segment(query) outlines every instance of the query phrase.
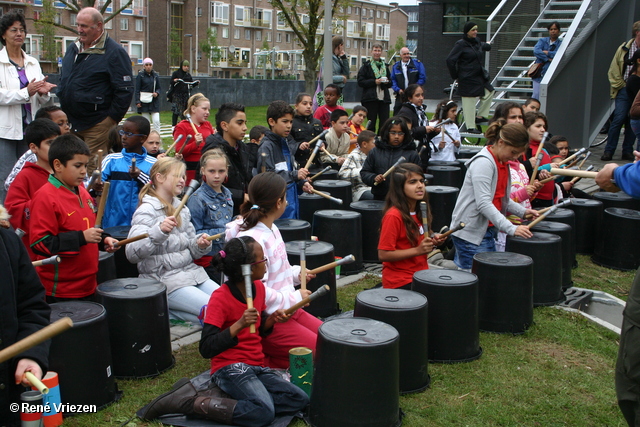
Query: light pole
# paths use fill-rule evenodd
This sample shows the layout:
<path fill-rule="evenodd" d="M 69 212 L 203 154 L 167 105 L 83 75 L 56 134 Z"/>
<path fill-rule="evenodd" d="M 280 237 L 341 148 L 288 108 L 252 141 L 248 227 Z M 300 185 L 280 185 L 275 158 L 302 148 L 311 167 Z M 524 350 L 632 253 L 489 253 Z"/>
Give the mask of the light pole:
<path fill-rule="evenodd" d="M 190 39 L 189 56 L 189 60 L 190 68 L 193 67 L 193 52 L 192 54 L 193 35 L 191 34 L 185 34 L 184 37 L 188 37 Z"/>

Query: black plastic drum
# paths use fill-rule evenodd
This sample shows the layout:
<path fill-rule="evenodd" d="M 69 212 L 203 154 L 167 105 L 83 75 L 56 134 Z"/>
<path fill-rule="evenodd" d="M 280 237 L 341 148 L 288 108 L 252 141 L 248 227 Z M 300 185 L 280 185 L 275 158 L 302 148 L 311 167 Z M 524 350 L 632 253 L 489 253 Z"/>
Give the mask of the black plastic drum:
<path fill-rule="evenodd" d="M 314 181 L 313 186 L 316 190 L 328 193 L 334 197 L 343 200 L 342 206 L 330 201 L 332 209 L 343 209 L 348 210 L 352 200 L 352 186 L 350 181 L 342 180 L 328 180 L 323 177 L 323 180 Z"/>
<path fill-rule="evenodd" d="M 439 232 L 443 226 L 450 226 L 452 215 L 457 199 L 459 193 L 459 189 L 455 187 L 437 186 L 427 186 L 426 190 L 428 194 L 429 201 L 432 218 L 431 227 L 434 232 Z"/>
<path fill-rule="evenodd" d="M 165 285 L 152 279 L 136 278 L 126 278 L 104 282 L 97 287 L 97 294 L 107 311 L 113 362 L 113 372 L 116 377 L 127 378 L 142 378 L 156 376 L 175 365 L 172 353 L 166 289 Z"/>
<path fill-rule="evenodd" d="M 399 385 L 401 394 L 419 392 L 429 387 L 430 381 L 428 370 L 428 304 L 425 296 L 417 292 L 400 289 L 371 289 L 359 293 L 356 298 L 354 312 L 354 317 L 363 317 L 381 321 L 393 326 L 400 335 L 400 376 Z"/>
<path fill-rule="evenodd" d="M 315 186 L 315 181 L 324 180 L 333 180 L 338 179 L 338 173 L 339 171 L 335 169 L 330 169 L 315 179 L 314 184 Z M 312 170 L 310 170 L 309 177 L 313 176 L 321 171 L 323 169 L 316 168 Z"/>
<path fill-rule="evenodd" d="M 97 276 L 97 282 L 98 284 L 102 283 L 106 281 L 113 280 L 117 278 L 116 271 L 115 258 L 114 253 L 110 253 L 101 251 L 99 253 L 99 266 Z"/>
<path fill-rule="evenodd" d="M 607 208 L 604 213 L 601 238 L 597 240 L 595 251 L 592 257 L 593 262 L 606 267 L 621 270 L 636 270 L 640 264 L 640 246 L 638 243 L 640 240 L 640 211 L 628 209 L 616 208 Z"/>
<path fill-rule="evenodd" d="M 138 277 L 139 273 L 136 264 L 129 262 L 126 256 L 125 249 L 124 247 L 114 253 L 116 268 L 116 274 L 117 278 Z M 104 229 L 104 232 L 110 235 L 117 240 L 122 240 L 127 239 L 131 226 L 117 226 Z"/>
<path fill-rule="evenodd" d="M 515 236 L 507 236 L 506 247 L 506 252 L 513 252 L 529 256 L 533 259 L 534 267 L 534 273 L 533 278 L 534 282 L 533 299 L 534 306 L 541 306 L 554 305 L 565 300 L 565 296 L 562 290 L 562 246 L 561 237 L 554 234 L 534 232 L 532 237 L 527 239 Z"/>
<path fill-rule="evenodd" d="M 563 223 L 569 225 L 572 229 L 573 254 L 577 253 L 576 248 L 576 235 L 575 214 L 572 210 L 568 209 L 559 208 L 545 217 L 545 221 L 550 222 L 556 222 Z M 577 268 L 578 265 L 577 258 L 574 257 L 573 268 Z"/>
<path fill-rule="evenodd" d="M 363 262 L 379 263 L 377 247 L 378 247 L 379 238 L 382 215 L 385 201 L 371 200 L 359 201 L 351 203 L 351 210 L 362 214 L 362 242 Z"/>
<path fill-rule="evenodd" d="M 575 214 L 576 228 L 576 252 L 582 254 L 593 254 L 596 242 L 600 234 L 603 213 L 602 202 L 591 199 L 581 199 L 575 198 L 567 208 L 573 210 Z"/>
<path fill-rule="evenodd" d="M 483 354 L 479 342 L 478 307 L 478 278 L 472 273 L 454 270 L 430 269 L 416 272 L 413 277 L 412 289 L 426 296 L 429 303 L 429 331 L 428 335 L 429 355 L 429 361 L 434 362 L 450 363 L 469 362 L 477 359 Z"/>
<path fill-rule="evenodd" d="M 624 192 L 620 191 L 615 193 L 610 192 L 600 191 L 601 192 L 596 192 L 592 195 L 593 199 L 600 200 L 603 204 L 603 209 L 605 210 L 612 207 L 617 208 L 629 209 L 636 210 L 640 210 L 640 200 L 633 198 Z"/>
<path fill-rule="evenodd" d="M 458 160 L 459 159 L 470 159 L 480 152 L 480 150 L 476 148 L 477 149 L 461 147 L 457 155 Z"/>
<path fill-rule="evenodd" d="M 532 228 L 531 231 L 554 234 L 560 236 L 562 239 L 562 285 L 563 291 L 573 286 L 572 275 L 572 269 L 575 256 L 573 238 L 573 230 L 569 225 L 557 222 L 545 221 L 541 221 Z"/>
<path fill-rule="evenodd" d="M 310 240 L 311 236 L 311 224 L 307 221 L 292 219 L 278 219 L 274 221 L 281 234 L 284 241 L 285 242 L 296 240 Z"/>
<path fill-rule="evenodd" d="M 451 166 L 458 167 L 459 165 L 458 161 L 454 161 L 434 160 L 429 160 L 427 170 L 435 166 Z"/>
<path fill-rule="evenodd" d="M 325 284 L 330 286 L 330 290 L 329 294 L 315 300 L 307 307 L 303 309 L 314 316 L 323 317 L 327 317 L 335 314 L 340 311 L 337 303 L 336 286 L 336 277 L 335 268 L 320 273 L 307 284 L 307 289 L 314 291 Z M 334 247 L 329 243 L 321 241 L 316 242 L 312 241 L 304 241 L 305 245 L 305 256 L 307 268 L 310 270 L 330 263 L 335 261 L 334 252 Z M 286 243 L 286 249 L 289 262 L 292 265 L 300 265 L 300 241 L 292 241 Z"/>
<path fill-rule="evenodd" d="M 341 274 L 346 275 L 354 274 L 363 270 L 362 239 L 362 221 L 361 214 L 357 212 L 341 210 L 322 210 L 315 212 L 312 229 L 312 233 L 321 241 L 329 242 L 333 245 L 335 256 L 342 257 L 352 254 L 355 258 L 355 262 L 341 266 Z"/>
<path fill-rule="evenodd" d="M 383 322 L 364 318 L 340 318 L 323 323 L 319 328 L 315 359 L 313 382 L 309 415 L 311 425 L 318 427 L 393 427 L 401 425 L 399 414 L 399 333 L 395 328 Z"/>
<path fill-rule="evenodd" d="M 485 252 L 476 254 L 473 258 L 472 272 L 477 275 L 479 283 L 479 328 L 484 331 L 502 333 L 520 334 L 525 332 L 533 322 L 533 260 L 528 256 L 514 253 L 502 252 Z"/>
<path fill-rule="evenodd" d="M 432 174 L 427 173 L 423 174 L 423 175 L 425 179 L 425 185 L 431 185 L 433 182 L 433 178 L 434 178 Z"/>
<path fill-rule="evenodd" d="M 433 166 L 429 165 L 428 172 L 434 176 L 432 185 L 441 186 L 460 187 L 463 180 L 464 175 L 460 167 L 456 166 Z"/>
<path fill-rule="evenodd" d="M 101 305 L 93 302 L 79 301 L 70 301 L 51 304 L 51 314 L 50 319 L 52 323 L 64 317 L 70 317 L 74 324 L 72 328 L 52 338 L 49 357 L 49 371 L 58 372 L 61 398 L 62 403 L 74 405 L 96 405 L 97 408 L 101 408 L 119 399 L 120 395 L 117 389 L 113 373 L 112 358 L 109 336 L 109 332 L 105 308 Z"/>
<path fill-rule="evenodd" d="M 316 194 L 302 193 L 299 197 L 299 218 L 312 224 L 313 220 L 314 213 L 319 210 L 331 209 L 332 205 L 337 206 L 325 198 Z"/>

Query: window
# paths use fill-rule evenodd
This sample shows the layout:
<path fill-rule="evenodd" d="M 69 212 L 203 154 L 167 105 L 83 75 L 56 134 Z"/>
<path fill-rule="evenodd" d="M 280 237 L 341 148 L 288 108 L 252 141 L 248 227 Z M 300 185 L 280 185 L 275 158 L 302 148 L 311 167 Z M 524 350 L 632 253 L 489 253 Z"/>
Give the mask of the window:
<path fill-rule="evenodd" d="M 251 7 L 235 6 L 235 14 L 234 21 L 236 25 L 240 25 L 242 26 L 251 24 Z"/>
<path fill-rule="evenodd" d="M 351 6 L 347 6 L 347 14 L 351 14 L 352 12 L 352 8 Z"/>
<path fill-rule="evenodd" d="M 419 12 L 409 12 L 408 15 L 408 22 L 418 22 Z"/>
<path fill-rule="evenodd" d="M 486 19 L 498 4 L 498 0 L 489 0 L 485 2 L 447 2 L 443 3 L 443 33 L 461 33 L 466 22 L 471 20 L 477 23 L 479 32 L 486 32 Z"/>
<path fill-rule="evenodd" d="M 286 29 L 288 26 L 284 18 L 283 14 L 279 13 L 277 15 L 277 25 L 278 29 Z"/>
<path fill-rule="evenodd" d="M 248 49 L 242 49 L 241 52 L 241 60 L 244 64 L 245 63 L 247 64 L 243 66 L 247 66 L 250 61 L 250 50 Z"/>
<path fill-rule="evenodd" d="M 360 13 L 360 9 L 359 7 L 355 7 L 354 9 L 354 13 L 355 15 L 359 15 Z"/>
<path fill-rule="evenodd" d="M 236 28 L 234 30 L 234 39 L 240 39 L 240 29 Z"/>
<path fill-rule="evenodd" d="M 272 34 L 269 30 L 266 34 L 266 41 L 271 42 L 272 40 Z"/>
<path fill-rule="evenodd" d="M 247 29 L 245 31 L 245 40 L 251 40 L 251 30 Z"/>
<path fill-rule="evenodd" d="M 386 20 L 388 19 L 388 14 L 385 10 L 385 12 L 383 12 L 383 19 Z"/>
<path fill-rule="evenodd" d="M 378 20 L 381 16 L 381 12 L 380 10 L 376 10 L 376 18 L 378 18 Z"/>
<path fill-rule="evenodd" d="M 281 33 L 278 32 L 277 34 L 277 38 L 276 39 L 278 43 L 282 42 L 282 37 Z"/>
<path fill-rule="evenodd" d="M 108 21 L 105 21 L 104 26 L 105 29 L 112 29 L 113 27 L 113 21 L 112 19 Z M 104 18 L 105 20 L 109 17 L 105 16 Z"/>
<path fill-rule="evenodd" d="M 261 41 L 262 39 L 262 31 L 256 31 L 255 34 L 255 40 L 257 41 Z"/>
<path fill-rule="evenodd" d="M 129 53 L 132 59 L 134 58 L 142 60 L 144 58 L 143 53 L 143 46 L 142 42 L 135 42 L 131 41 L 130 43 L 129 41 L 129 49 L 130 47 Z"/>
<path fill-rule="evenodd" d="M 369 17 L 373 18 L 374 16 L 374 11 L 373 9 L 369 9 Z"/>
<path fill-rule="evenodd" d="M 256 20 L 255 25 L 266 28 L 272 28 L 272 11 L 270 10 L 258 9 L 256 12 Z"/>
<path fill-rule="evenodd" d="M 123 30 L 128 30 L 128 25 L 129 21 L 128 18 L 121 18 L 120 21 L 120 29 Z"/>
<path fill-rule="evenodd" d="M 409 24 L 407 28 L 407 32 L 418 32 L 418 25 L 416 24 Z"/>
<path fill-rule="evenodd" d="M 76 24 L 77 14 L 73 13 L 71 13 L 70 16 L 70 26 L 72 27 L 76 26 Z"/>
<path fill-rule="evenodd" d="M 61 20 L 61 15 L 60 13 L 56 13 L 54 17 L 54 21 L 55 23 L 60 25 L 62 23 Z"/>
<path fill-rule="evenodd" d="M 144 31 L 144 21 L 141 19 L 135 19 L 135 31 L 140 32 Z"/>
<path fill-rule="evenodd" d="M 224 24 L 229 24 L 229 5 L 219 2 L 211 2 L 211 23 Z"/>
<path fill-rule="evenodd" d="M 229 38 L 229 27 L 222 27 L 222 38 L 227 39 Z"/>
<path fill-rule="evenodd" d="M 291 43 L 291 35 L 290 33 L 286 33 L 285 36 L 285 42 L 287 43 Z"/>
<path fill-rule="evenodd" d="M 365 16 L 366 18 L 367 10 L 367 9 L 363 7 L 362 10 L 362 16 Z"/>

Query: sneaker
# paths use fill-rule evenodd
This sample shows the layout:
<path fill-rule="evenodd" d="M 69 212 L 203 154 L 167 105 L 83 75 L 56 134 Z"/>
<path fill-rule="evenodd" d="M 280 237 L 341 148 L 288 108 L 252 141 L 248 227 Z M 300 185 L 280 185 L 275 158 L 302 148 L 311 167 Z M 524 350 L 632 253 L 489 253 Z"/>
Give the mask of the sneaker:
<path fill-rule="evenodd" d="M 473 134 L 482 134 L 482 132 L 477 129 L 473 128 L 474 129 L 470 129 L 466 130 L 466 133 Z"/>
<path fill-rule="evenodd" d="M 632 161 L 636 160 L 635 159 L 635 155 L 634 157 L 633 153 L 622 153 L 621 160 Z"/>
<path fill-rule="evenodd" d="M 612 153 L 610 152 L 604 152 L 600 160 L 603 161 L 611 161 L 612 159 Z"/>
<path fill-rule="evenodd" d="M 488 123 L 488 119 L 486 118 L 481 116 L 477 116 L 476 119 L 476 123 Z"/>

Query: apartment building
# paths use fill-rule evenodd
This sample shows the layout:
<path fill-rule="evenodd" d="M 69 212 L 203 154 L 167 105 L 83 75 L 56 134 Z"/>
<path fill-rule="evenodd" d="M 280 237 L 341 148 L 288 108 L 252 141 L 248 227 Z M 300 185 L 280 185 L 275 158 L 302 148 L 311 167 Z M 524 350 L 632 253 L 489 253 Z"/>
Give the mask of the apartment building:
<path fill-rule="evenodd" d="M 419 5 L 404 5 L 399 7 L 408 15 L 407 29 L 406 44 L 409 49 L 414 56 L 418 48 L 418 39 L 419 17 Z"/>

